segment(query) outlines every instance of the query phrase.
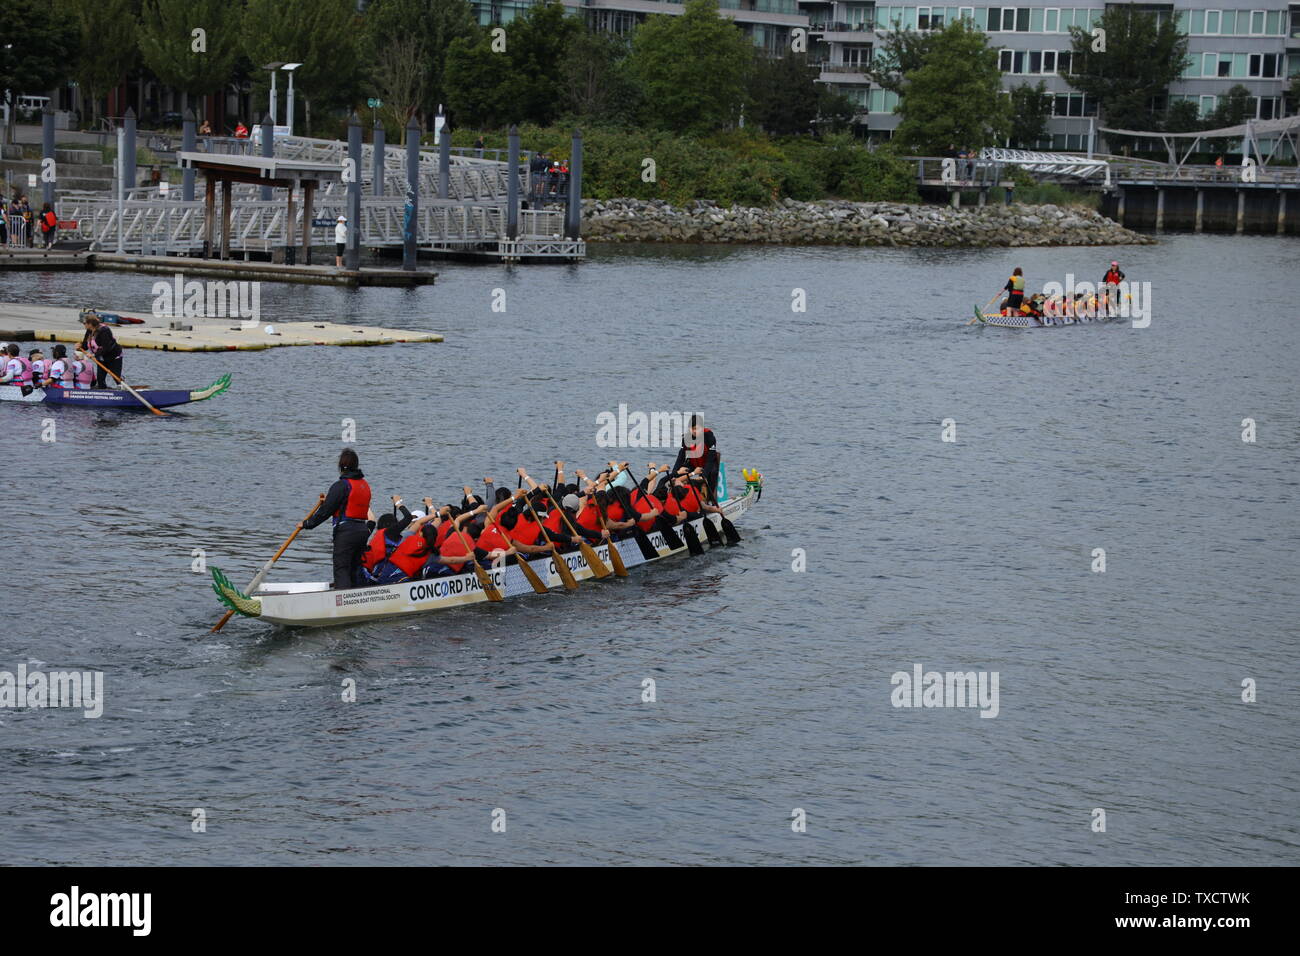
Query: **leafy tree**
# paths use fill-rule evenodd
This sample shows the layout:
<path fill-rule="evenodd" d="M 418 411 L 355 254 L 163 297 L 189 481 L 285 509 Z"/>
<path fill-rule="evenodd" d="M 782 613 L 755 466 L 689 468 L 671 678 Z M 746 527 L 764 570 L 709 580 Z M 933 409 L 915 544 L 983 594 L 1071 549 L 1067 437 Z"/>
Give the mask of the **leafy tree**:
<path fill-rule="evenodd" d="M 840 133 L 849 128 L 858 112 L 858 106 L 850 97 L 824 84 L 818 84 L 818 132 Z"/>
<path fill-rule="evenodd" d="M 360 61 L 355 0 L 247 0 L 242 29 L 242 51 L 254 68 L 255 94 L 265 93 L 269 85 L 268 73 L 255 69 L 268 62 L 298 62 L 303 65 L 294 72 L 295 96 L 302 96 L 305 112 L 305 127 L 310 135 L 312 103 L 327 107 L 347 106 L 359 85 Z"/>
<path fill-rule="evenodd" d="M 447 63 L 452 45 L 456 40 L 476 40 L 480 33 L 468 0 L 373 0 L 364 13 L 362 49 L 365 63 L 371 66 L 371 78 L 381 99 L 395 106 L 402 126 L 417 112 L 432 116 L 439 106 L 450 101 Z M 394 45 L 402 46 L 414 59 L 405 65 L 396 59 Z M 417 90 L 420 98 L 412 105 L 404 100 Z M 419 76 L 410 75 L 413 68 L 418 69 Z"/>
<path fill-rule="evenodd" d="M 711 131 L 736 123 L 744 100 L 746 79 L 753 57 L 753 46 L 732 20 L 719 16 L 717 0 L 686 0 L 681 16 L 653 14 L 634 32 L 631 66 L 645 97 L 644 115 L 651 125 L 671 131 Z"/>
<path fill-rule="evenodd" d="M 107 93 L 139 64 L 139 52 L 136 43 L 137 20 L 141 0 L 62 0 L 62 5 L 76 27 L 78 39 L 77 50 L 71 59 L 75 77 L 90 108 L 92 123 L 99 120 L 102 101 Z"/>
<path fill-rule="evenodd" d="M 513 110 L 509 95 L 511 68 L 507 54 L 492 51 L 492 39 L 486 32 L 474 38 L 459 38 L 451 42 L 446 59 L 446 94 L 448 106 L 460 125 L 495 127 L 520 118 Z"/>
<path fill-rule="evenodd" d="M 1187 62 L 1188 41 L 1171 16 L 1158 23 L 1154 14 L 1140 11 L 1125 4 L 1107 8 L 1099 23 L 1105 36 L 1093 37 L 1091 32 L 1078 27 L 1072 27 L 1072 73 L 1065 78 L 1076 89 L 1095 98 L 1109 127 L 1142 130 L 1154 125 L 1151 118 L 1152 107 L 1166 96 L 1169 85 L 1183 73 Z M 1103 38 L 1105 50 L 1092 50 Z"/>
<path fill-rule="evenodd" d="M 563 111 L 566 87 L 565 56 L 571 42 L 583 29 L 580 19 L 568 15 L 560 0 L 539 0 L 521 16 L 515 18 L 506 28 L 506 52 L 511 68 L 510 99 L 520 117 L 548 126 Z"/>
<path fill-rule="evenodd" d="M 1204 128 L 1197 104 L 1189 100 L 1181 100 L 1169 106 L 1163 126 L 1163 131 L 1175 133 L 1193 132 Z"/>
<path fill-rule="evenodd" d="M 0 19 L 0 96 L 4 97 L 11 118 L 16 118 L 15 109 L 17 98 L 24 93 L 42 91 L 57 85 L 66 78 L 78 45 L 78 33 L 75 22 L 62 4 L 53 4 L 46 0 L 6 0 Z M 12 142 L 13 122 L 6 126 L 6 137 Z"/>
<path fill-rule="evenodd" d="M 1208 118 L 1206 128 L 1213 129 L 1242 125 L 1250 118 L 1254 117 L 1255 111 L 1251 102 L 1251 92 L 1242 84 L 1234 84 L 1218 101 L 1218 105 Z"/>
<path fill-rule="evenodd" d="M 138 44 L 144 64 L 165 84 L 192 95 L 205 95 L 222 89 L 233 72 L 239 53 L 239 19 L 243 8 L 226 0 L 144 0 L 141 19 L 137 30 Z M 198 28 L 204 31 L 201 37 L 202 49 L 195 49 L 201 42 L 192 35 Z"/>
<path fill-rule="evenodd" d="M 630 48 L 627 39 L 619 35 L 584 29 L 573 37 L 565 54 L 562 67 L 567 107 L 578 116 L 592 120 L 620 122 L 630 119 L 636 109 L 639 91 L 629 73 L 627 63 Z"/>
<path fill-rule="evenodd" d="M 909 71 L 905 76 L 898 112 L 903 118 L 892 139 L 899 147 L 932 156 L 953 146 L 977 148 L 1002 142 L 1009 133 L 1011 123 L 1009 99 L 1002 94 L 997 50 L 989 48 L 986 35 L 963 18 L 936 32 L 920 68 Z"/>
<path fill-rule="evenodd" d="M 775 135 L 789 135 L 807 133 L 812 129 L 818 116 L 819 94 L 815 67 L 809 65 L 806 55 L 787 51 L 782 57 L 756 57 L 748 83 L 747 121 L 759 124 L 764 130 Z"/>
<path fill-rule="evenodd" d="M 1010 138 L 1013 147 L 1035 149 L 1040 142 L 1048 137 L 1048 120 L 1051 114 L 1052 98 L 1047 92 L 1045 81 L 1040 81 L 1035 87 L 1026 83 L 1015 87 L 1011 92 L 1012 120 Z"/>
<path fill-rule="evenodd" d="M 896 29 L 884 35 L 866 72 L 872 83 L 901 96 L 905 77 L 923 66 L 940 35 L 937 31 L 924 32 L 902 29 Z"/>

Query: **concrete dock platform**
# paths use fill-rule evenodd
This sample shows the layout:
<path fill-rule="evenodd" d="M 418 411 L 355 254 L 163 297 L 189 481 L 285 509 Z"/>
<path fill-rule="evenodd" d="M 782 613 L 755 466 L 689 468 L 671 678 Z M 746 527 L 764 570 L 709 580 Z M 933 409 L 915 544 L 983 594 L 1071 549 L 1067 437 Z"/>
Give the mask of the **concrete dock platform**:
<path fill-rule="evenodd" d="M 99 270 L 122 271 L 171 276 L 179 272 L 191 277 L 246 281 L 269 281 L 357 287 L 365 286 L 410 287 L 432 284 L 436 281 L 437 272 L 383 268 L 340 269 L 330 265 L 289 265 L 271 262 L 209 259 L 181 256 L 118 255 L 113 253 L 58 249 L 46 250 L 13 248 L 0 246 L 0 269 L 41 271 L 62 270 Z"/>
<path fill-rule="evenodd" d="M 189 330 L 171 330 L 164 322 L 144 313 L 135 316 L 146 320 L 144 325 L 109 326 L 122 347 L 188 352 L 263 350 L 276 347 L 317 345 L 340 346 L 366 346 L 416 342 L 443 342 L 443 337 L 435 333 L 323 322 L 302 322 L 262 321 L 245 329 L 238 320 L 186 319 L 182 322 L 193 327 Z M 0 342 L 45 342 L 80 343 L 84 330 L 79 321 L 80 309 L 16 304 L 0 304 Z M 132 311 L 104 310 L 130 316 Z M 269 324 L 274 333 L 265 332 Z"/>

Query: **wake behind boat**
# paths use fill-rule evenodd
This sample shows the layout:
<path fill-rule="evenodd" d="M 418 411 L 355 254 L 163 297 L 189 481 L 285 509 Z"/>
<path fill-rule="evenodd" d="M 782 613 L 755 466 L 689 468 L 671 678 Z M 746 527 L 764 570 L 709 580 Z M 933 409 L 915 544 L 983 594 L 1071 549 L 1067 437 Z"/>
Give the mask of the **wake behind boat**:
<path fill-rule="evenodd" d="M 111 389 L 47 387 L 29 387 L 13 385 L 0 385 L 0 400 L 37 404 L 146 410 L 146 406 L 137 395 L 156 408 L 168 408 L 200 401 L 219 395 L 229 388 L 232 377 L 227 373 L 206 388 L 193 390 L 153 389 L 136 389 L 135 393 L 125 389 Z"/>
<path fill-rule="evenodd" d="M 490 600 L 474 573 L 407 581 L 391 585 L 332 591 L 328 582 L 262 584 L 251 596 L 240 591 L 218 568 L 212 568 L 213 588 L 222 603 L 236 613 L 282 626 L 313 627 L 352 623 L 434 611 Z M 626 569 L 687 552 L 687 544 L 672 548 L 659 530 L 646 535 L 654 554 L 645 553 L 637 540 L 631 537 L 597 546 L 594 550 L 602 561 L 611 562 L 610 547 L 616 548 Z M 747 480 L 744 493 L 719 503 L 721 514 L 709 514 L 688 523 L 696 534 L 703 535 L 706 520 L 716 529 L 723 527 L 723 517 L 732 522 L 751 508 L 761 497 L 762 479 Z M 506 599 L 531 593 L 535 590 L 516 563 L 486 568 L 492 584 Z M 542 556 L 527 562 L 550 590 L 564 584 L 553 557 Z M 559 554 L 578 582 L 597 576 L 580 550 Z"/>

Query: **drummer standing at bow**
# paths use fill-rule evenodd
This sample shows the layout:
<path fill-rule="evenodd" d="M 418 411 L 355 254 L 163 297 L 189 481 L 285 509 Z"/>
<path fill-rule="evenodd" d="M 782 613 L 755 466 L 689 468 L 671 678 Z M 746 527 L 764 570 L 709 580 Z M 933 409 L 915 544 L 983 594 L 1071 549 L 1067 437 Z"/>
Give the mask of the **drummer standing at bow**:
<path fill-rule="evenodd" d="M 701 471 L 706 480 L 710 498 L 715 497 L 718 483 L 720 455 L 716 447 L 717 443 L 715 436 L 711 429 L 704 427 L 702 416 L 694 413 L 690 420 L 690 426 L 683 438 L 672 472 L 674 476 L 685 468 Z"/>
<path fill-rule="evenodd" d="M 86 330 L 81 343 L 81 349 L 88 352 L 102 367 L 97 366 L 97 373 L 93 387 L 101 389 L 113 386 L 106 382 L 110 371 L 115 377 L 115 383 L 120 380 L 123 361 L 123 350 L 108 327 L 102 324 L 98 317 L 91 315 L 86 315 L 81 320 Z"/>
<path fill-rule="evenodd" d="M 370 510 L 371 489 L 359 467 L 358 454 L 352 449 L 346 448 L 339 454 L 338 465 L 340 476 L 330 487 L 324 501 L 311 517 L 297 526 L 301 529 L 311 529 L 332 518 L 333 527 L 333 588 L 337 591 L 357 586 L 358 571 L 367 548 L 370 528 L 367 523 Z"/>

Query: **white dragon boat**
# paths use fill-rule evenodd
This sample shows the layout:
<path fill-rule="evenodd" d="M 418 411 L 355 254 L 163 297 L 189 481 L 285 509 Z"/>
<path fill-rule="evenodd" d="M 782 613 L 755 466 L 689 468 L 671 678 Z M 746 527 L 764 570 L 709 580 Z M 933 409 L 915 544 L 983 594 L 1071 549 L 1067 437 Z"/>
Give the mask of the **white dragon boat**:
<path fill-rule="evenodd" d="M 338 591 L 325 582 L 262 584 L 251 596 L 240 591 L 217 567 L 211 569 L 214 591 L 225 606 L 241 615 L 288 627 L 313 627 L 355 623 L 410 614 L 420 614 L 489 600 L 473 572 Z M 659 531 L 645 535 L 657 555 L 649 558 L 633 538 L 595 546 L 596 555 L 609 565 L 609 547 L 616 547 L 626 569 L 687 552 L 687 545 L 671 548 Z M 722 516 L 711 514 L 691 522 L 697 534 L 703 536 L 703 521 L 710 521 L 720 530 L 723 516 L 733 523 L 761 498 L 762 480 L 747 480 L 744 493 L 721 502 Z M 484 566 L 493 586 L 507 599 L 535 593 L 521 569 L 513 564 Z M 549 589 L 563 587 L 552 556 L 542 556 L 527 562 Z M 561 554 L 578 582 L 595 576 L 580 551 Z"/>

